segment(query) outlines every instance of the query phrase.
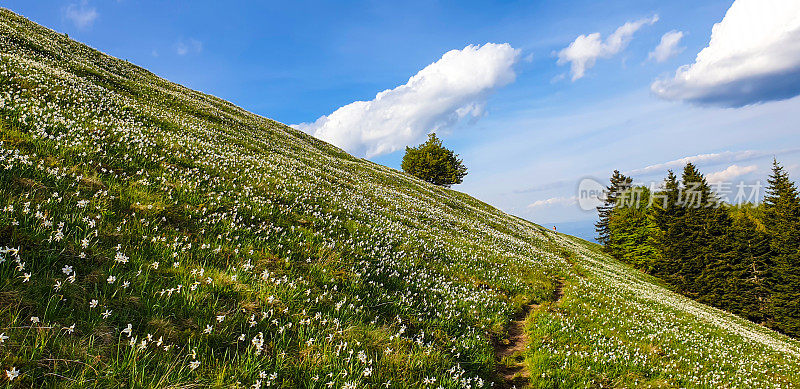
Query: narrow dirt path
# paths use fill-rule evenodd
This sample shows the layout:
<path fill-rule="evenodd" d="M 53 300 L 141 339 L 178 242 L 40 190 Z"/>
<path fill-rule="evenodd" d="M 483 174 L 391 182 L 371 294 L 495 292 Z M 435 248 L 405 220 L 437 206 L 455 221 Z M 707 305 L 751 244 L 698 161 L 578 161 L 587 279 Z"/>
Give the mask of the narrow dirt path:
<path fill-rule="evenodd" d="M 522 354 L 529 341 L 526 333 L 524 327 L 525 320 L 531 311 L 540 307 L 540 304 L 530 304 L 523 307 L 523 310 L 516 315 L 510 324 L 508 330 L 508 335 L 505 340 L 496 342 L 495 347 L 495 353 L 498 363 L 497 367 L 498 369 L 497 373 L 500 379 L 498 388 L 505 389 L 520 389 L 525 387 L 528 383 L 530 379 L 530 375 L 525 367 Z M 563 295 L 563 279 L 556 280 L 556 287 L 551 298 L 551 302 L 558 303 Z"/>

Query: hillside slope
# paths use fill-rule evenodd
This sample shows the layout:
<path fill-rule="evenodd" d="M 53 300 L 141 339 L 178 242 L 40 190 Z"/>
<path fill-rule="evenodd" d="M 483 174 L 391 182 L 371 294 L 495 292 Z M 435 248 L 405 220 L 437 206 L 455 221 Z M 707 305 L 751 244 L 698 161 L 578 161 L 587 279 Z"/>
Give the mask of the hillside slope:
<path fill-rule="evenodd" d="M 524 360 L 533 387 L 800 387 L 800 342 L 669 292 L 652 279 L 601 254 L 594 245 L 505 214 L 462 193 L 432 186 L 380 165 L 363 160 L 274 121 L 247 112 L 227 102 L 168 82 L 130 63 L 103 54 L 3 9 L 0 13 L 0 373 L 0 385 L 27 387 L 227 387 L 342 388 L 381 387 L 486 388 L 498 379 L 494 343 L 502 343 L 509 322 L 526 304 L 538 304 L 525 321 L 530 345 L 516 358 Z M 551 301 L 557 286 L 563 295 L 557 303 Z"/>

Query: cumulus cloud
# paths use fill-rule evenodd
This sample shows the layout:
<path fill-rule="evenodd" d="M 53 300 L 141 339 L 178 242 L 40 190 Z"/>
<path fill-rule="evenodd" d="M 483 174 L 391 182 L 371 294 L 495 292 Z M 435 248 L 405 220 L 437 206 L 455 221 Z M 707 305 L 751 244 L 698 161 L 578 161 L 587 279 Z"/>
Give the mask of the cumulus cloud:
<path fill-rule="evenodd" d="M 713 26 L 709 44 L 697 56 L 693 64 L 680 67 L 673 77 L 656 80 L 651 86 L 651 90 L 660 97 L 672 100 L 681 100 L 701 105 L 712 105 L 735 107 L 775 100 L 787 99 L 800 94 L 800 0 L 736 0 L 728 10 L 722 21 Z"/>
<path fill-rule="evenodd" d="M 574 81 L 583 77 L 586 71 L 594 66 L 597 58 L 609 58 L 620 52 L 626 48 L 630 42 L 635 32 L 645 25 L 651 25 L 658 21 L 658 16 L 656 15 L 650 18 L 641 19 L 633 22 L 628 22 L 616 29 L 616 31 L 603 40 L 600 33 L 594 33 L 586 35 L 580 35 L 567 47 L 561 50 L 558 54 L 558 64 L 562 65 L 570 62 L 572 79 Z"/>
<path fill-rule="evenodd" d="M 750 173 L 758 169 L 756 165 L 744 166 L 740 166 L 734 164 L 723 170 L 711 173 L 706 176 L 707 181 L 711 183 L 728 182 L 733 179 L 740 176 Z"/>
<path fill-rule="evenodd" d="M 578 200 L 578 196 L 573 196 L 571 197 L 555 197 L 542 200 L 538 200 L 528 205 L 528 208 L 533 209 L 552 206 L 557 205 L 568 205 L 577 204 Z"/>
<path fill-rule="evenodd" d="M 77 28 L 82 29 L 89 27 L 92 25 L 99 15 L 97 11 L 94 7 L 90 7 L 87 0 L 84 0 L 79 3 L 71 3 L 63 9 L 63 16 L 74 24 Z"/>
<path fill-rule="evenodd" d="M 446 53 L 437 61 L 427 66 L 409 79 L 406 84 L 378 93 L 374 99 L 369 101 L 357 101 L 339 108 L 329 115 L 323 116 L 311 123 L 296 124 L 292 126 L 339 147 L 357 156 L 371 157 L 395 151 L 420 140 L 426 133 L 448 127 L 466 118 L 478 118 L 483 115 L 486 97 L 497 88 L 513 82 L 516 76 L 513 66 L 518 61 L 519 51 L 508 44 L 488 43 L 482 46 L 468 46 L 461 50 L 453 50 Z"/>
<path fill-rule="evenodd" d="M 197 54 L 203 51 L 203 45 L 201 41 L 191 38 L 187 40 L 179 40 L 176 44 L 176 53 L 181 56 L 186 55 L 190 53 Z"/>
<path fill-rule="evenodd" d="M 664 34 L 661 38 L 659 45 L 652 51 L 648 54 L 648 59 L 652 59 L 658 62 L 663 62 L 683 51 L 686 47 L 679 47 L 680 42 L 684 34 L 682 31 L 674 31 L 674 30 Z"/>

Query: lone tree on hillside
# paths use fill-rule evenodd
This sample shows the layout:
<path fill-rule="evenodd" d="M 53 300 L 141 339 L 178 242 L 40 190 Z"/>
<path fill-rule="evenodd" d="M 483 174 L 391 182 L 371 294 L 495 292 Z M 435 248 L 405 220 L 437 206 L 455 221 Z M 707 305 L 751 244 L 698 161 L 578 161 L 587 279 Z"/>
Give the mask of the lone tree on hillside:
<path fill-rule="evenodd" d="M 406 147 L 406 153 L 403 158 L 402 165 L 403 171 L 414 176 L 433 184 L 449 188 L 451 185 L 462 183 L 464 177 L 467 173 L 467 168 L 462 164 L 462 160 L 452 151 L 442 146 L 442 142 L 434 133 L 430 133 L 427 141 L 416 147 Z"/>

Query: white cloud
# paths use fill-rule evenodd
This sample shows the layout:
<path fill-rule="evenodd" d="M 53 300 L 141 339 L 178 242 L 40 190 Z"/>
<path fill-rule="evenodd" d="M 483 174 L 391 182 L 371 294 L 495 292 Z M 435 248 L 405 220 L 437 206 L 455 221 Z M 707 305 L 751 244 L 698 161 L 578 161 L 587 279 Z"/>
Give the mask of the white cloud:
<path fill-rule="evenodd" d="M 538 200 L 528 205 L 528 208 L 532 209 L 552 206 L 557 205 L 570 205 L 577 204 L 578 200 L 578 196 L 573 196 L 571 197 L 555 197 L 542 200 Z"/>
<path fill-rule="evenodd" d="M 734 178 L 750 173 L 757 170 L 757 165 L 744 166 L 740 166 L 734 164 L 725 169 L 721 171 L 714 172 L 707 175 L 706 174 L 706 178 L 709 183 L 713 183 L 728 182 Z"/>
<path fill-rule="evenodd" d="M 751 160 L 778 155 L 794 154 L 800 151 L 798 148 L 775 151 L 751 150 L 738 151 L 734 152 L 728 151 L 717 153 L 702 154 L 680 158 L 666 162 L 652 165 L 642 168 L 626 172 L 626 175 L 642 175 L 652 173 L 663 173 L 670 169 L 683 168 L 687 163 L 700 164 L 712 164 L 726 162 L 738 162 Z"/>
<path fill-rule="evenodd" d="M 176 45 L 176 53 L 181 56 L 186 55 L 190 53 L 197 54 L 203 51 L 203 45 L 201 41 L 191 38 L 185 41 L 183 40 L 179 40 Z"/>
<path fill-rule="evenodd" d="M 655 80 L 650 89 L 660 97 L 672 100 L 682 100 L 702 105 L 717 105 L 735 107 L 774 100 L 787 99 L 800 94 L 800 0 L 736 0 L 728 10 L 722 21 L 713 26 L 709 45 L 698 54 L 694 63 L 680 67 L 672 78 Z"/>
<path fill-rule="evenodd" d="M 661 39 L 659 45 L 652 51 L 648 54 L 648 59 L 652 59 L 658 62 L 663 62 L 683 51 L 686 47 L 679 47 L 680 42 L 684 34 L 682 31 L 674 31 L 674 30 L 664 34 Z"/>
<path fill-rule="evenodd" d="M 662 163 L 651 165 L 628 172 L 628 175 L 638 175 L 656 172 L 660 174 L 670 169 L 681 168 L 688 163 L 698 164 L 699 163 L 708 163 L 710 164 L 723 162 L 748 160 L 772 154 L 767 152 L 750 150 L 745 151 L 712 153 L 689 156 Z"/>
<path fill-rule="evenodd" d="M 623 50 L 627 47 L 636 31 L 646 24 L 651 25 L 659 20 L 657 15 L 656 15 L 650 18 L 641 19 L 633 22 L 628 22 L 618 28 L 603 41 L 600 33 L 594 33 L 587 35 L 580 35 L 567 47 L 561 50 L 558 54 L 558 64 L 562 65 L 567 63 L 571 63 L 571 72 L 573 81 L 583 77 L 586 71 L 594 66 L 597 58 L 609 58 Z"/>
<path fill-rule="evenodd" d="M 66 19 L 72 21 L 75 26 L 80 29 L 83 29 L 91 26 L 97 18 L 99 14 L 95 8 L 89 6 L 87 0 L 84 0 L 79 3 L 72 3 L 62 9 L 63 15 Z"/>
<path fill-rule="evenodd" d="M 497 88 L 513 82 L 516 76 L 512 66 L 518 61 L 519 51 L 508 44 L 488 43 L 482 46 L 471 45 L 461 50 L 453 50 L 446 53 L 437 61 L 427 66 L 409 79 L 407 83 L 390 90 L 381 91 L 372 101 L 357 101 L 339 108 L 329 115 L 321 117 L 312 123 L 296 124 L 292 126 L 339 147 L 355 155 L 370 157 L 395 151 L 420 140 L 427 132 L 449 127 L 465 118 L 478 118 L 483 115 L 486 97 Z"/>

